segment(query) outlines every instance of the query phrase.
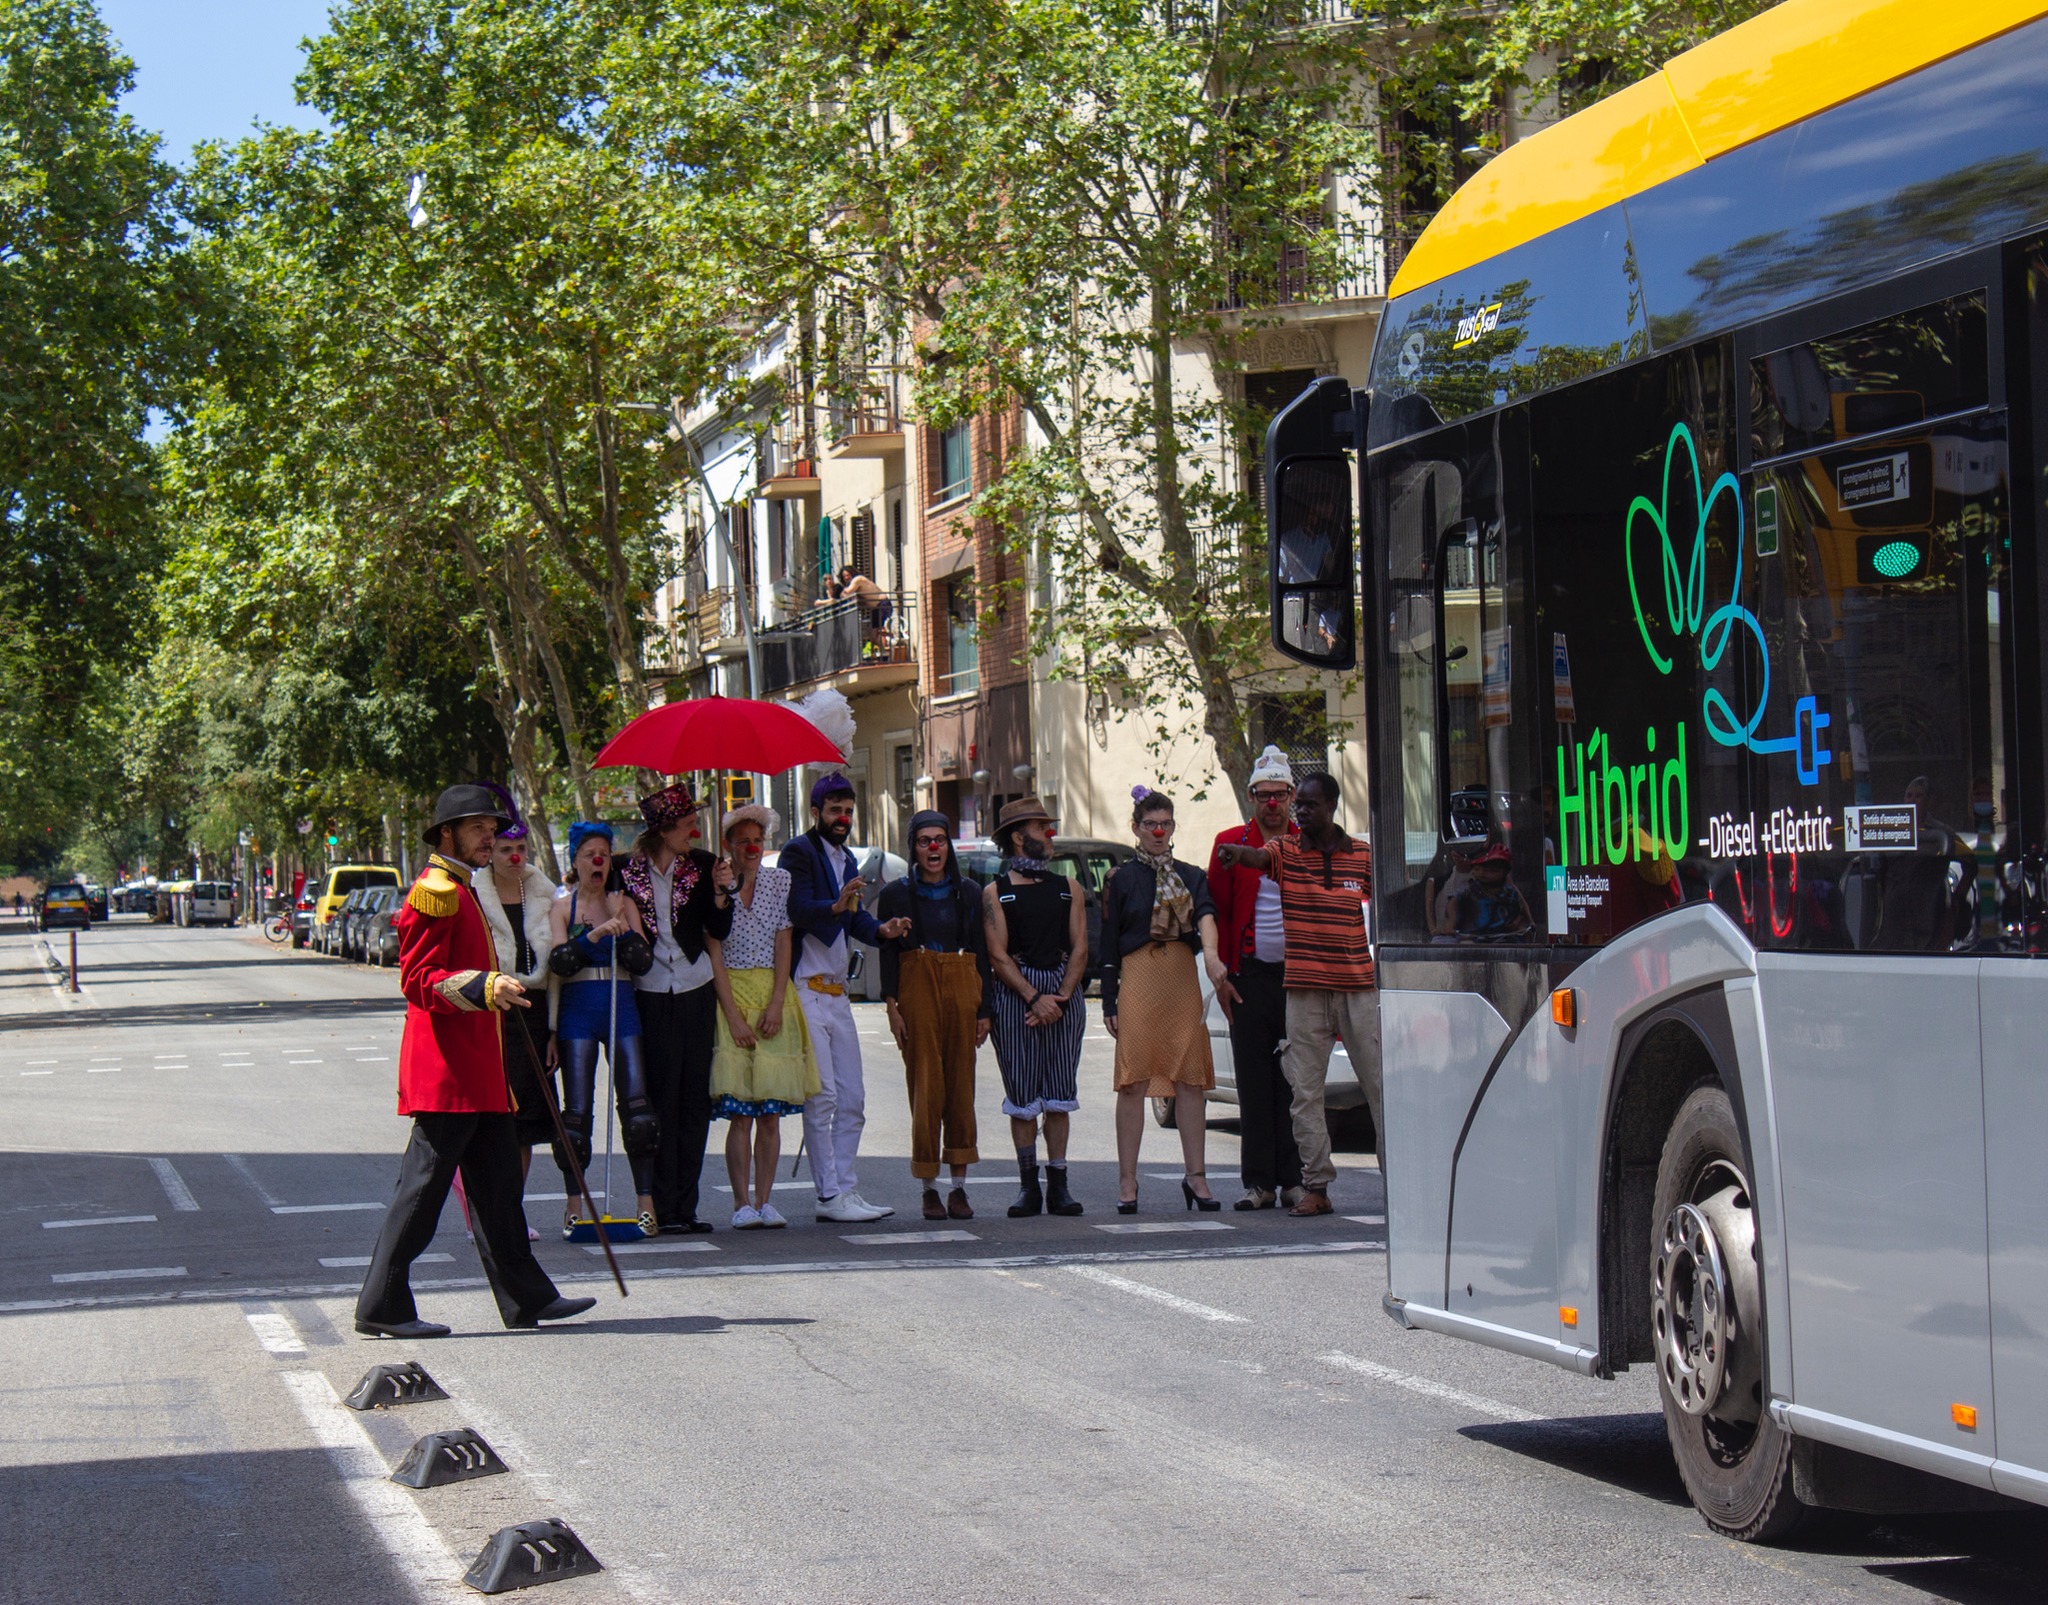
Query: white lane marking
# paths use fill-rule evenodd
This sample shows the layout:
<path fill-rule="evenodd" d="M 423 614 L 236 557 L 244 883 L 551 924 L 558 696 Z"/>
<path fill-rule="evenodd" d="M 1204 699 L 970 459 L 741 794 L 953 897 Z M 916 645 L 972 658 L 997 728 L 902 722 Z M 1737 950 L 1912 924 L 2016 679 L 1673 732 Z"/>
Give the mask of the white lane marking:
<path fill-rule="evenodd" d="M 29 1070 L 18 1073 L 24 1077 L 47 1076 L 54 1075 L 56 1072 L 52 1070 Z"/>
<path fill-rule="evenodd" d="M 1192 1220 L 1183 1223 L 1175 1221 L 1134 1223 L 1094 1223 L 1094 1229 L 1104 1233 L 1124 1235 L 1173 1233 L 1195 1231 L 1209 1232 L 1218 1231 L 1234 1231 L 1236 1227 L 1228 1223 L 1206 1220 Z"/>
<path fill-rule="evenodd" d="M 90 1062 L 106 1062 L 119 1059 L 124 1056 L 119 1053 L 107 1053 L 88 1056 Z"/>
<path fill-rule="evenodd" d="M 1377 1215 L 1346 1215 L 1341 1218 L 1360 1224 L 1385 1226 L 1387 1218 L 1382 1214 Z"/>
<path fill-rule="evenodd" d="M 266 1206 L 276 1208 L 282 1201 L 267 1188 L 255 1173 L 253 1168 L 243 1156 L 232 1154 L 223 1154 L 222 1159 L 244 1179 L 256 1194 L 260 1202 Z"/>
<path fill-rule="evenodd" d="M 324 1064 L 324 1060 L 319 1058 L 299 1058 L 293 1057 L 286 1059 L 286 1063 L 291 1066 Z"/>
<path fill-rule="evenodd" d="M 528 1191 L 523 1196 L 526 1201 L 565 1201 L 568 1193 L 562 1191 L 546 1192 L 538 1192 Z"/>
<path fill-rule="evenodd" d="M 379 1063 L 390 1062 L 388 1056 L 355 1057 L 352 1062 L 363 1063 Z"/>
<path fill-rule="evenodd" d="M 1175 1182 L 1182 1180 L 1184 1172 L 1163 1172 L 1151 1173 L 1144 1173 L 1146 1179 Z M 1224 1170 L 1210 1170 L 1205 1173 L 1210 1180 L 1239 1180 L 1239 1172 Z"/>
<path fill-rule="evenodd" d="M 287 1205 L 275 1204 L 269 1205 L 273 1214 L 283 1215 L 342 1212 L 381 1211 L 389 1207 L 384 1202 L 360 1202 L 356 1203 L 343 1203 L 300 1205 Z"/>
<path fill-rule="evenodd" d="M 1132 1264 L 1384 1252 L 1382 1242 L 1351 1240 L 1186 1247 L 1130 1248 L 1080 1253 L 955 1256 L 881 1256 L 852 1259 L 784 1262 L 719 1259 L 688 1265 L 650 1265 L 637 1271 L 642 1281 L 737 1276 L 760 1276 L 1033 1269 L 1079 1263 Z M 225 1289 L 171 1290 L 0 1302 L 0 1314 L 197 1301 L 224 1302 L 357 1296 L 361 1286 L 356 1282 L 278 1284 Z M 480 1275 L 415 1279 L 414 1291 L 471 1291 L 488 1289 L 488 1280 Z M 559 1283 L 602 1286 L 609 1281 L 608 1272 L 594 1264 L 584 1273 L 552 1272 Z"/>
<path fill-rule="evenodd" d="M 914 1231 L 840 1234 L 843 1241 L 858 1245 L 901 1246 L 937 1242 L 971 1242 L 980 1240 L 974 1233 L 961 1229 L 941 1229 L 930 1231 Z"/>
<path fill-rule="evenodd" d="M 419 1597 L 459 1599 L 460 1564 L 412 1498 L 389 1480 L 390 1468 L 362 1426 L 344 1406 L 325 1375 L 316 1371 L 288 1371 L 280 1373 L 316 1440 L 330 1457 L 351 1500 Z"/>
<path fill-rule="evenodd" d="M 122 1073 L 124 1067 L 116 1065 L 114 1066 L 88 1066 L 87 1074 L 116 1073 Z"/>
<path fill-rule="evenodd" d="M 325 1269 L 366 1268 L 372 1263 L 372 1255 L 355 1256 L 323 1257 L 318 1261 Z M 452 1263 L 454 1256 L 448 1253 L 429 1252 L 417 1255 L 413 1263 Z"/>
<path fill-rule="evenodd" d="M 1338 1352 L 1320 1355 L 1322 1363 L 1503 1421 L 1514 1422 L 1533 1422 L 1544 1418 L 1514 1406 L 1368 1360 Z"/>
<path fill-rule="evenodd" d="M 715 1244 L 694 1241 L 677 1243 L 638 1242 L 612 1245 L 613 1253 L 621 1255 L 638 1255 L 680 1253 L 710 1253 L 718 1251 Z M 602 1245 L 586 1245 L 582 1251 L 592 1256 L 601 1256 L 604 1250 Z"/>
<path fill-rule="evenodd" d="M 159 1217 L 153 1214 L 47 1221 L 42 1223 L 43 1229 L 59 1229 L 122 1224 L 155 1223 Z"/>
<path fill-rule="evenodd" d="M 167 1158 L 155 1157 L 147 1160 L 174 1208 L 181 1212 L 196 1212 L 201 1208 L 178 1172 Z"/>
<path fill-rule="evenodd" d="M 158 1267 L 63 1273 L 53 1273 L 51 1280 L 57 1284 L 70 1284 L 102 1281 L 168 1278 L 183 1278 L 188 1274 L 185 1267 Z"/>
<path fill-rule="evenodd" d="M 60 1062 L 54 1059 L 40 1059 L 38 1060 L 30 1060 L 25 1062 L 31 1065 L 54 1065 Z"/>
<path fill-rule="evenodd" d="M 1067 1266 L 1067 1272 L 1160 1304 L 1196 1318 L 1215 1323 L 1245 1323 L 1245 1317 L 1192 1301 L 1140 1282 L 1121 1277 L 1093 1266 Z"/>
<path fill-rule="evenodd" d="M 244 1313 L 259 1343 L 266 1352 L 275 1355 L 303 1355 L 307 1352 L 305 1344 L 286 1317 L 280 1313 Z"/>

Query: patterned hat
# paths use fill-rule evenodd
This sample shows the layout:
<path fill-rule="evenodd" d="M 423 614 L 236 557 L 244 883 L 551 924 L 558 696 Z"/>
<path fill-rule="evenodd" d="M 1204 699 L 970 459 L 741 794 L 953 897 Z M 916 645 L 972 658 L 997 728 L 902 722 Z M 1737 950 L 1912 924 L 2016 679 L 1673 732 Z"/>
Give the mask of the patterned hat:
<path fill-rule="evenodd" d="M 701 807 L 687 783 L 678 782 L 640 799 L 638 805 L 647 829 L 657 832 L 666 831 L 698 812 Z"/>
<path fill-rule="evenodd" d="M 593 837 L 601 837 L 609 845 L 615 845 L 615 837 L 612 825 L 605 822 L 578 821 L 571 824 L 568 838 L 569 858 L 573 862 L 584 842 Z"/>

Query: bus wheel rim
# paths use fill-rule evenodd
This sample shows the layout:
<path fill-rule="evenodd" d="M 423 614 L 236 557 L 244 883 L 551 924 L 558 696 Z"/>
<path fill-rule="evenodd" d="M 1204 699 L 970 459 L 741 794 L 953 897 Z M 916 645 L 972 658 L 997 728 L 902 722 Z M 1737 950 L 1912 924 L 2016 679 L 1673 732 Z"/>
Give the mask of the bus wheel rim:
<path fill-rule="evenodd" d="M 1706 1213 L 1690 1202 L 1674 1207 L 1664 1226 L 1654 1267 L 1653 1294 L 1653 1334 L 1659 1369 L 1671 1397 L 1683 1412 L 1694 1417 L 1708 1414 L 1721 1397 L 1733 1335 L 1735 1302 L 1721 1245 Z"/>

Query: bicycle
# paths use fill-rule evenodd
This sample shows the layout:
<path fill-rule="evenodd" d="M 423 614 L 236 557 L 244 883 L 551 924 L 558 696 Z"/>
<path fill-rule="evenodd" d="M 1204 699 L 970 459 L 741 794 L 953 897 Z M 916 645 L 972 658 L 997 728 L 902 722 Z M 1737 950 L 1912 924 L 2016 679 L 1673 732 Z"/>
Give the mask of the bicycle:
<path fill-rule="evenodd" d="M 278 912 L 265 919 L 262 926 L 263 935 L 274 945 L 283 945 L 289 943 L 292 935 L 292 924 L 289 916 Z"/>

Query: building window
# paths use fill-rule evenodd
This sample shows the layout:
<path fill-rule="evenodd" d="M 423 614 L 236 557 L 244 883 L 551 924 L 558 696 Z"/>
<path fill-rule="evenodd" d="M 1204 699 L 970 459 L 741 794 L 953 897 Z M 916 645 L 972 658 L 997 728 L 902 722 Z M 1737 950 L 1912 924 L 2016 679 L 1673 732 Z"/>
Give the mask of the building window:
<path fill-rule="evenodd" d="M 938 695 L 947 696 L 971 693 L 978 690 L 978 623 L 975 605 L 973 574 L 969 572 L 953 576 L 944 582 L 942 590 L 946 623 L 946 671 L 941 679 Z"/>
<path fill-rule="evenodd" d="M 941 504 L 962 498 L 971 492 L 971 468 L 970 425 L 966 419 L 939 433 L 938 442 L 938 488 L 934 496 L 934 504 Z"/>
<path fill-rule="evenodd" d="M 892 748 L 891 770 L 893 794 L 899 807 L 907 810 L 912 807 L 914 786 L 914 749 L 907 744 Z"/>
<path fill-rule="evenodd" d="M 774 584 L 784 582 L 788 576 L 790 505 L 787 501 L 777 500 L 768 503 L 769 515 L 768 535 L 769 543 L 769 578 Z"/>
<path fill-rule="evenodd" d="M 1325 695 L 1320 692 L 1259 694 L 1248 699 L 1248 735 L 1254 753 L 1271 743 L 1286 752 L 1297 778 L 1308 773 L 1327 770 L 1329 763 L 1329 723 Z"/>

